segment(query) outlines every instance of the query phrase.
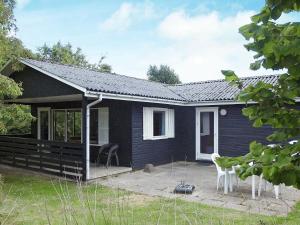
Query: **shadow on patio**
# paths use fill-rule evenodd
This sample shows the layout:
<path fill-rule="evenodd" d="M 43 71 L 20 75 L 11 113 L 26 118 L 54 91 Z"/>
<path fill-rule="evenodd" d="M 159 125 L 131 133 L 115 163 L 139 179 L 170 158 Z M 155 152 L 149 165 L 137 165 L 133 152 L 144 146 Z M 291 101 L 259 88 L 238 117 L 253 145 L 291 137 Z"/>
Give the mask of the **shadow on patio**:
<path fill-rule="evenodd" d="M 296 202 L 300 200 L 300 191 L 290 187 L 282 187 L 280 199 L 275 199 L 273 189 L 270 184 L 267 192 L 263 192 L 261 197 L 254 200 L 251 199 L 251 177 L 245 181 L 240 181 L 239 188 L 234 187 L 234 191 L 225 196 L 221 187 L 218 192 L 216 189 L 216 180 L 217 172 L 214 165 L 206 164 L 179 162 L 169 164 L 156 167 L 154 173 L 146 173 L 142 171 L 143 170 L 124 174 L 106 179 L 102 179 L 98 180 L 99 183 L 106 186 L 124 189 L 131 191 L 153 196 L 160 196 L 170 198 L 178 197 L 185 200 L 192 201 L 196 201 L 204 204 L 229 208 L 240 210 L 252 213 L 257 213 L 269 215 L 286 215 L 292 208 Z M 186 183 L 195 185 L 195 192 L 191 195 L 176 195 L 172 193 L 175 186 L 182 181 L 185 181 Z"/>

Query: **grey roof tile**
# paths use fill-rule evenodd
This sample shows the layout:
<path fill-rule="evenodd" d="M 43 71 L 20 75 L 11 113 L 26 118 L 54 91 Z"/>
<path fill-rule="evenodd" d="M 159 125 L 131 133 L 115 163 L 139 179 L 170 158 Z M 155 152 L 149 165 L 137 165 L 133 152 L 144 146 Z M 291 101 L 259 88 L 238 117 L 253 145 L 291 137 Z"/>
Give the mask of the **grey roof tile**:
<path fill-rule="evenodd" d="M 202 102 L 225 101 L 232 101 L 239 92 L 238 88 L 230 85 L 224 80 L 215 80 L 181 84 L 175 85 L 167 85 L 142 79 L 116 74 L 103 73 L 79 67 L 29 59 L 22 59 L 27 63 L 57 76 L 79 86 L 91 91 L 126 95 L 166 99 L 187 102 Z M 278 75 L 270 75 L 266 76 L 257 76 L 241 78 L 245 88 L 251 84 L 255 84 L 260 81 L 272 84 L 276 83 L 278 79 Z"/>
<path fill-rule="evenodd" d="M 28 59 L 21 59 L 26 62 L 41 69 L 57 76 L 81 87 L 85 88 L 90 91 L 110 93 L 119 94 L 139 96 L 174 100 L 184 100 L 183 98 L 176 94 L 165 85 L 161 83 L 131 77 L 122 75 L 105 73 L 100 72 L 79 67 L 48 62 Z"/>
<path fill-rule="evenodd" d="M 189 102 L 198 102 L 221 101 L 230 101 L 234 100 L 236 96 L 240 91 L 238 88 L 229 84 L 224 80 L 212 80 L 210 81 L 206 81 L 193 83 L 189 83 L 176 85 L 171 85 L 167 87 L 172 90 L 177 94 L 184 98 L 189 100 Z M 270 75 L 266 76 L 256 76 L 240 78 L 243 82 L 243 88 L 247 87 L 252 84 L 253 85 L 257 84 L 259 81 L 263 81 L 263 82 L 272 84 L 276 84 L 279 76 L 277 75 Z"/>

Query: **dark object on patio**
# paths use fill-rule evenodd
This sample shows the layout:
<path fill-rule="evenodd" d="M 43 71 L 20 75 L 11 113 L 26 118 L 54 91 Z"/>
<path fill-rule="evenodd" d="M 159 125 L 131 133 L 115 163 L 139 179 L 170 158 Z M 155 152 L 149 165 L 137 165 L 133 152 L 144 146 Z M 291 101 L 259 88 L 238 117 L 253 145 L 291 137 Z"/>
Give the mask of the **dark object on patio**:
<path fill-rule="evenodd" d="M 154 168 L 153 164 L 146 164 L 144 168 L 144 172 L 151 173 L 155 171 L 155 166 Z"/>
<path fill-rule="evenodd" d="M 177 185 L 174 190 L 174 193 L 185 194 L 192 194 L 195 188 L 195 186 L 193 185 L 185 184 L 182 180 L 181 184 Z"/>
<path fill-rule="evenodd" d="M 119 148 L 119 145 L 117 144 L 111 144 L 113 143 L 102 145 L 99 149 L 96 163 L 98 166 L 101 158 L 106 157 L 106 167 L 110 166 L 111 165 L 111 161 L 113 157 L 115 157 L 117 166 L 119 166 L 119 160 L 117 152 Z"/>

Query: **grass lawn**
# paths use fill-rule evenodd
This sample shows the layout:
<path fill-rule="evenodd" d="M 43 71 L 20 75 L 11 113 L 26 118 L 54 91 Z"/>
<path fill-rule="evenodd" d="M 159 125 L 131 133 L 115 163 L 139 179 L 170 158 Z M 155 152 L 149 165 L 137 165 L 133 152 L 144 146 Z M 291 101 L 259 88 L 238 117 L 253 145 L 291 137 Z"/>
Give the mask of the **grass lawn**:
<path fill-rule="evenodd" d="M 53 180 L 43 177 L 31 175 L 23 175 L 7 173 L 3 175 L 2 193 L 0 197 L 0 225 L 9 224 L 26 224 L 30 225 L 39 224 L 83 224 L 117 224 L 121 225 L 126 224 L 176 224 L 180 225 L 187 224 L 254 224 L 258 225 L 281 224 L 300 224 L 300 203 L 286 218 L 280 217 L 270 217 L 250 214 L 228 209 L 207 206 L 199 203 L 186 202 L 181 200 L 150 197 L 120 190 L 114 190 L 95 185 L 77 185 L 73 183 L 64 181 Z"/>

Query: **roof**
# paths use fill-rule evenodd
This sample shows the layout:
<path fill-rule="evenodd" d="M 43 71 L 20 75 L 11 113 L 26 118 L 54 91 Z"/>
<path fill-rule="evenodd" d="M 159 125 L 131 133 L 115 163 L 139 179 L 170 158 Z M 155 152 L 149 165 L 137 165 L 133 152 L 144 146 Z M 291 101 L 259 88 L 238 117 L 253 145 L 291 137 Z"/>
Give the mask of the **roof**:
<path fill-rule="evenodd" d="M 180 101 L 184 103 L 218 102 L 234 101 L 236 96 L 240 90 L 236 87 L 229 84 L 224 80 L 215 80 L 181 84 L 175 85 L 168 85 L 143 79 L 141 79 L 113 73 L 104 73 L 84 68 L 43 61 L 39 61 L 30 59 L 20 59 L 21 62 L 33 68 L 38 69 L 42 72 L 53 75 L 64 81 L 68 84 L 74 85 L 87 91 L 106 93 L 119 94 L 131 96 L 147 97 L 157 99 L 162 99 Z M 258 82 L 261 81 L 272 84 L 276 83 L 278 79 L 278 75 L 269 75 L 267 76 L 257 76 L 240 78 L 242 79 L 245 88 L 251 84 L 254 85 Z"/>
<path fill-rule="evenodd" d="M 146 97 L 183 101 L 184 99 L 172 91 L 168 88 L 164 84 L 150 81 L 112 73 L 104 73 L 85 68 L 42 61 L 40 61 L 29 59 L 21 59 L 21 62 L 25 63 L 29 66 L 31 65 L 56 76 L 80 87 L 84 88 L 88 91 L 100 92 L 126 95 Z"/>
<path fill-rule="evenodd" d="M 234 100 L 237 95 L 240 91 L 236 86 L 233 86 L 223 79 L 224 80 L 213 80 L 193 83 L 189 83 L 176 85 L 171 85 L 167 87 L 173 91 L 180 96 L 186 99 L 190 102 L 200 102 L 223 101 L 230 101 Z M 243 83 L 243 89 L 250 85 L 255 85 L 260 81 L 271 84 L 276 84 L 278 79 L 279 75 L 269 75 L 265 76 L 256 76 L 240 78 Z"/>

